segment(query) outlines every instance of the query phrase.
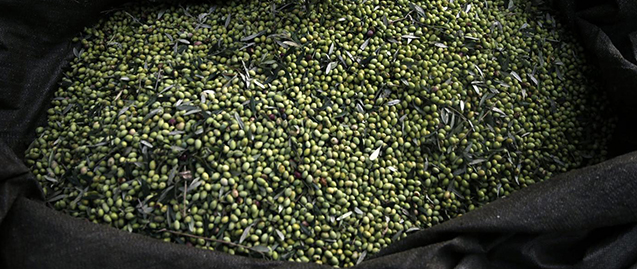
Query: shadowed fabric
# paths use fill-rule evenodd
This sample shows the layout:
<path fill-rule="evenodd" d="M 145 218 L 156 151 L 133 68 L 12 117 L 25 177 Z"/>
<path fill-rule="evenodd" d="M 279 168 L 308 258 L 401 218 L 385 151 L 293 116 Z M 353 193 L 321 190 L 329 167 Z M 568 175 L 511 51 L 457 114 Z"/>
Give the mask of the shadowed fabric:
<path fill-rule="evenodd" d="M 406 238 L 389 246 L 356 267 L 373 269 L 394 268 L 637 268 L 637 153 L 629 153 L 637 148 L 634 132 L 637 113 L 637 0 L 553 0 L 553 4 L 565 15 L 563 19 L 576 32 L 589 58 L 597 67 L 602 90 L 606 90 L 619 121 L 610 153 L 618 157 L 597 165 L 569 172 L 529 187 L 460 217 L 410 235 Z M 103 11 L 123 1 L 105 0 L 86 1 L 82 0 L 0 0 L 0 268 L 321 268 L 330 268 L 315 264 L 264 261 L 165 242 L 64 215 L 45 206 L 41 192 L 34 177 L 22 162 L 23 152 L 34 138 L 35 128 L 46 123 L 46 111 L 64 68 L 73 56 L 71 40 L 84 27 L 92 25 Z"/>

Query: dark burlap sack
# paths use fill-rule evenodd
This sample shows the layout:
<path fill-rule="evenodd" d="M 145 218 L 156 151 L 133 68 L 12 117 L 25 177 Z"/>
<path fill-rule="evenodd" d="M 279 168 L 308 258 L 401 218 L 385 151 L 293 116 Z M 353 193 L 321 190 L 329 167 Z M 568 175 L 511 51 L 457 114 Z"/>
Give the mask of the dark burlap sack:
<path fill-rule="evenodd" d="M 619 120 L 611 151 L 612 156 L 624 155 L 594 166 L 576 170 L 530 187 L 461 217 L 414 234 L 394 244 L 357 266 L 361 268 L 637 268 L 637 195 L 637 153 L 624 154 L 637 148 L 633 130 L 637 119 L 637 0 L 555 0 L 555 5 L 582 41 L 590 58 L 599 68 L 600 81 L 608 94 Z M 70 39 L 83 28 L 95 22 L 102 11 L 122 1 L 108 0 L 0 0 L 0 268 L 328 268 L 320 265 L 282 262 L 269 262 L 163 242 L 70 217 L 46 207 L 35 179 L 21 160 L 24 150 L 33 138 L 35 128 L 43 124 L 50 99 L 64 67 L 73 54 Z"/>

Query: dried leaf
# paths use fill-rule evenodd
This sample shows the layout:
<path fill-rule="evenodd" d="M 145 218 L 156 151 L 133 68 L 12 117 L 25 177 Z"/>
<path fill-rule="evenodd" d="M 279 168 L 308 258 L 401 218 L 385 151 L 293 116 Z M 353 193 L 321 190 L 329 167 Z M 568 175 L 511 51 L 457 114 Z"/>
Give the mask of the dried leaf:
<path fill-rule="evenodd" d="M 265 253 L 269 253 L 271 251 L 269 247 L 262 245 L 258 245 L 256 246 L 250 247 L 250 251 L 251 250 L 258 252 Z"/>
<path fill-rule="evenodd" d="M 173 88 L 175 85 L 170 85 L 168 86 L 161 91 L 159 92 L 162 93 Z"/>
<path fill-rule="evenodd" d="M 119 117 L 120 116 L 130 109 L 131 106 L 129 106 L 131 105 L 127 106 L 123 108 L 119 111 L 117 116 Z"/>
<path fill-rule="evenodd" d="M 285 240 L 285 236 L 284 235 L 280 230 L 276 229 L 275 231 L 277 235 L 278 235 L 280 240 L 283 241 Z"/>
<path fill-rule="evenodd" d="M 226 28 L 227 29 L 230 23 L 231 19 L 231 14 L 227 14 L 229 15 L 226 17 L 225 25 L 224 23 L 224 28 Z"/>
<path fill-rule="evenodd" d="M 174 145 L 172 147 L 171 145 L 171 150 L 175 152 L 182 152 L 186 150 L 185 148 Z"/>
<path fill-rule="evenodd" d="M 47 202 L 50 203 L 55 202 L 57 201 L 65 198 L 69 196 L 66 194 L 61 194 L 50 198 L 48 198 Z"/>
<path fill-rule="evenodd" d="M 300 47 L 301 45 L 295 42 L 291 41 L 283 41 L 282 43 L 288 46 L 295 47 Z"/>
<path fill-rule="evenodd" d="M 354 211 L 355 213 L 359 215 L 363 215 L 364 213 L 360 208 L 356 207 L 355 206 Z"/>
<path fill-rule="evenodd" d="M 244 37 L 240 39 L 243 42 L 245 42 L 253 39 L 264 34 L 266 32 L 264 31 L 260 31 L 260 32 Z"/>
<path fill-rule="evenodd" d="M 192 182 L 188 187 L 186 190 L 186 193 L 188 193 L 194 190 L 200 186 L 200 185 L 204 182 L 199 179 L 201 178 L 195 178 Z"/>
<path fill-rule="evenodd" d="M 144 140 L 142 140 L 139 142 L 145 146 L 150 147 L 148 148 L 153 148 L 153 145 L 148 142 Z"/>
<path fill-rule="evenodd" d="M 484 77 L 484 74 L 482 70 L 475 64 L 473 64 L 475 69 L 479 72 L 481 77 Z"/>
<path fill-rule="evenodd" d="M 365 258 L 367 254 L 367 251 L 366 250 L 362 252 L 359 257 L 356 263 L 357 265 L 361 263 Z"/>
<path fill-rule="evenodd" d="M 382 146 L 379 147 L 371 154 L 369 159 L 372 161 L 373 161 L 378 158 L 379 155 L 382 148 Z"/>
<path fill-rule="evenodd" d="M 159 11 L 157 16 L 157 20 L 161 19 L 161 17 L 165 14 L 166 10 L 166 9 Z"/>
<path fill-rule="evenodd" d="M 425 12 L 423 8 L 416 4 L 412 3 L 410 3 L 411 8 L 415 10 L 419 16 L 424 17 L 425 17 Z"/>
<path fill-rule="evenodd" d="M 247 237 L 249 233 L 252 228 L 258 221 L 256 221 L 254 222 L 245 228 L 239 240 L 239 244 L 241 244 Z"/>
<path fill-rule="evenodd" d="M 512 72 L 510 73 L 514 78 L 520 82 L 522 82 L 522 80 L 520 76 L 514 71 L 510 71 Z"/>
<path fill-rule="evenodd" d="M 558 77 L 560 80 L 564 80 L 564 78 L 562 74 L 562 72 L 560 68 L 556 66 L 556 73 Z"/>
<path fill-rule="evenodd" d="M 340 221 L 349 217 L 354 213 L 351 211 L 350 211 L 346 213 L 337 218 L 337 221 Z"/>
<path fill-rule="evenodd" d="M 73 54 L 76 56 L 74 57 L 80 58 L 81 54 L 77 49 L 75 46 L 73 49 Z"/>
<path fill-rule="evenodd" d="M 371 39 L 367 39 L 360 47 L 360 50 L 363 50 L 368 46 L 369 42 Z"/>
<path fill-rule="evenodd" d="M 365 111 L 361 103 L 359 101 L 356 105 L 356 108 L 359 113 L 365 113 Z"/>
<path fill-rule="evenodd" d="M 535 76 L 531 74 L 527 74 L 527 75 L 536 86 L 540 85 L 539 84 L 537 78 L 535 78 Z"/>
<path fill-rule="evenodd" d="M 202 13 L 198 15 L 198 18 L 197 16 L 198 21 L 203 22 L 205 19 L 209 14 L 210 13 Z"/>
<path fill-rule="evenodd" d="M 156 115 L 160 113 L 163 113 L 163 109 L 164 108 L 160 107 L 153 110 L 144 117 L 143 122 L 144 122 Z"/>
<path fill-rule="evenodd" d="M 327 66 L 326 71 L 326 75 L 330 73 L 330 71 L 337 67 L 338 65 L 338 63 L 336 62 L 330 62 Z"/>
<path fill-rule="evenodd" d="M 48 181 L 56 183 L 58 182 L 58 180 L 52 177 L 45 175 L 44 174 L 44 178 Z"/>
<path fill-rule="evenodd" d="M 184 112 L 184 116 L 185 116 L 201 112 L 203 110 L 199 109 L 192 109 L 194 110 L 190 110 L 185 113 Z"/>
<path fill-rule="evenodd" d="M 499 113 L 505 116 L 507 115 L 500 109 L 496 107 L 492 107 L 491 110 L 495 112 Z"/>
<path fill-rule="evenodd" d="M 184 131 L 174 130 L 176 131 L 172 131 L 167 134 L 169 135 L 178 135 L 186 133 Z"/>
<path fill-rule="evenodd" d="M 449 119 L 449 114 L 448 110 L 443 108 L 443 109 L 440 110 L 440 115 L 441 119 L 445 125 L 448 125 Z"/>
<path fill-rule="evenodd" d="M 235 112 L 234 115 L 235 120 L 237 121 L 239 125 L 242 130 L 245 130 L 245 125 L 241 118 L 237 112 Z"/>
<path fill-rule="evenodd" d="M 477 85 L 473 84 L 472 85 L 472 86 L 477 94 L 480 95 L 480 91 Z"/>
<path fill-rule="evenodd" d="M 448 46 L 442 43 L 438 42 L 434 43 L 435 46 L 441 48 L 447 48 Z"/>

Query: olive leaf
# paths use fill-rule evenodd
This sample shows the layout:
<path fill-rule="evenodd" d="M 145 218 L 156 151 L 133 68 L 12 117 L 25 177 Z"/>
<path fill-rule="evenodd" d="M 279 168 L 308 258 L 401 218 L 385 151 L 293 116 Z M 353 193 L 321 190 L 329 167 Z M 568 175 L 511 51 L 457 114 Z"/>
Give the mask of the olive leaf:
<path fill-rule="evenodd" d="M 360 208 L 356 207 L 355 206 L 354 211 L 355 213 L 359 215 L 363 215 L 364 213 Z"/>
<path fill-rule="evenodd" d="M 232 15 L 233 14 L 228 14 L 225 21 L 224 25 L 225 26 L 223 27 L 227 29 L 230 24 L 231 19 Z"/>
<path fill-rule="evenodd" d="M 423 8 L 418 5 L 414 3 L 410 2 L 409 4 L 411 8 L 415 10 L 420 17 L 425 17 L 426 19 L 426 14 Z"/>
<path fill-rule="evenodd" d="M 356 265 L 360 264 L 365 258 L 367 254 L 367 251 L 366 250 L 362 252 L 357 260 Z"/>
<path fill-rule="evenodd" d="M 293 41 L 283 41 L 282 43 L 285 45 L 293 47 L 301 47 L 301 45 Z"/>
<path fill-rule="evenodd" d="M 58 194 L 60 195 L 56 195 L 49 198 L 47 198 L 47 203 L 52 203 L 63 199 L 69 196 L 66 194 Z"/>
<path fill-rule="evenodd" d="M 337 221 L 340 221 L 347 218 L 353 214 L 353 212 L 351 211 L 348 212 L 342 215 L 337 218 Z"/>
<path fill-rule="evenodd" d="M 373 161 L 378 158 L 379 155 L 382 148 L 382 146 L 379 147 L 370 155 L 369 160 L 372 161 Z"/>
<path fill-rule="evenodd" d="M 157 15 L 157 20 L 160 20 L 167 10 L 165 9 L 163 9 L 159 11 Z"/>
<path fill-rule="evenodd" d="M 275 231 L 277 235 L 278 235 L 280 240 L 283 241 L 285 240 L 285 236 L 284 236 L 283 232 L 279 231 L 281 230 L 276 229 Z"/>
<path fill-rule="evenodd" d="M 262 245 L 258 245 L 251 247 L 248 249 L 258 252 L 263 253 L 267 253 L 271 252 L 270 248 L 268 246 Z"/>
<path fill-rule="evenodd" d="M 368 46 L 369 42 L 371 39 L 366 39 L 368 40 L 365 40 L 363 44 L 362 43 L 360 47 L 359 50 L 363 50 Z"/>
<path fill-rule="evenodd" d="M 237 112 L 233 112 L 235 113 L 233 115 L 235 119 L 239 125 L 242 130 L 245 130 L 245 125 L 241 118 Z"/>
<path fill-rule="evenodd" d="M 255 33 L 251 35 L 241 38 L 240 41 L 244 42 L 249 41 L 264 34 L 265 32 L 266 31 L 262 31 Z"/>
<path fill-rule="evenodd" d="M 534 75 L 529 73 L 528 75 L 527 73 L 527 75 L 536 86 L 540 86 L 539 85 L 537 78 Z"/>
<path fill-rule="evenodd" d="M 506 113 L 505 113 L 500 109 L 496 107 L 492 107 L 491 110 L 495 112 L 499 113 L 505 116 L 506 116 Z"/>
<path fill-rule="evenodd" d="M 251 224 L 245 228 L 239 240 L 240 245 L 245 239 L 246 239 L 249 234 L 252 227 L 258 223 L 258 219 L 257 221 L 255 221 Z"/>
<path fill-rule="evenodd" d="M 444 44 L 439 42 L 435 42 L 434 44 L 436 47 L 443 48 L 448 48 L 448 46 Z"/>
<path fill-rule="evenodd" d="M 521 77 L 516 73 L 518 72 L 512 71 L 510 73 L 514 78 L 520 82 L 522 82 L 522 81 Z"/>
<path fill-rule="evenodd" d="M 330 71 L 337 67 L 338 66 L 338 62 L 331 62 L 327 65 L 326 70 L 326 75 L 330 73 Z"/>

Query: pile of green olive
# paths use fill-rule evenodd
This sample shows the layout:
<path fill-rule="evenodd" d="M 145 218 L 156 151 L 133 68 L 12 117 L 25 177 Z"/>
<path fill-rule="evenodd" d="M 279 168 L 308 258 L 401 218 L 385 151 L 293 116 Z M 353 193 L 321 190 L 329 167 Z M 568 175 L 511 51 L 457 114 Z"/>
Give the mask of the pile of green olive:
<path fill-rule="evenodd" d="M 264 1 L 233 1 L 217 6 L 206 4 L 180 6 L 135 4 L 110 13 L 109 17 L 76 38 L 75 54 L 48 111 L 48 125 L 39 128 L 25 159 L 42 186 L 50 206 L 80 218 L 161 239 L 230 253 L 284 260 L 352 266 L 411 233 L 458 216 L 529 185 L 574 168 L 603 160 L 613 123 L 603 117 L 608 105 L 589 78 L 591 71 L 577 42 L 545 11 L 524 1 L 445 0 L 423 1 L 388 0 Z"/>

